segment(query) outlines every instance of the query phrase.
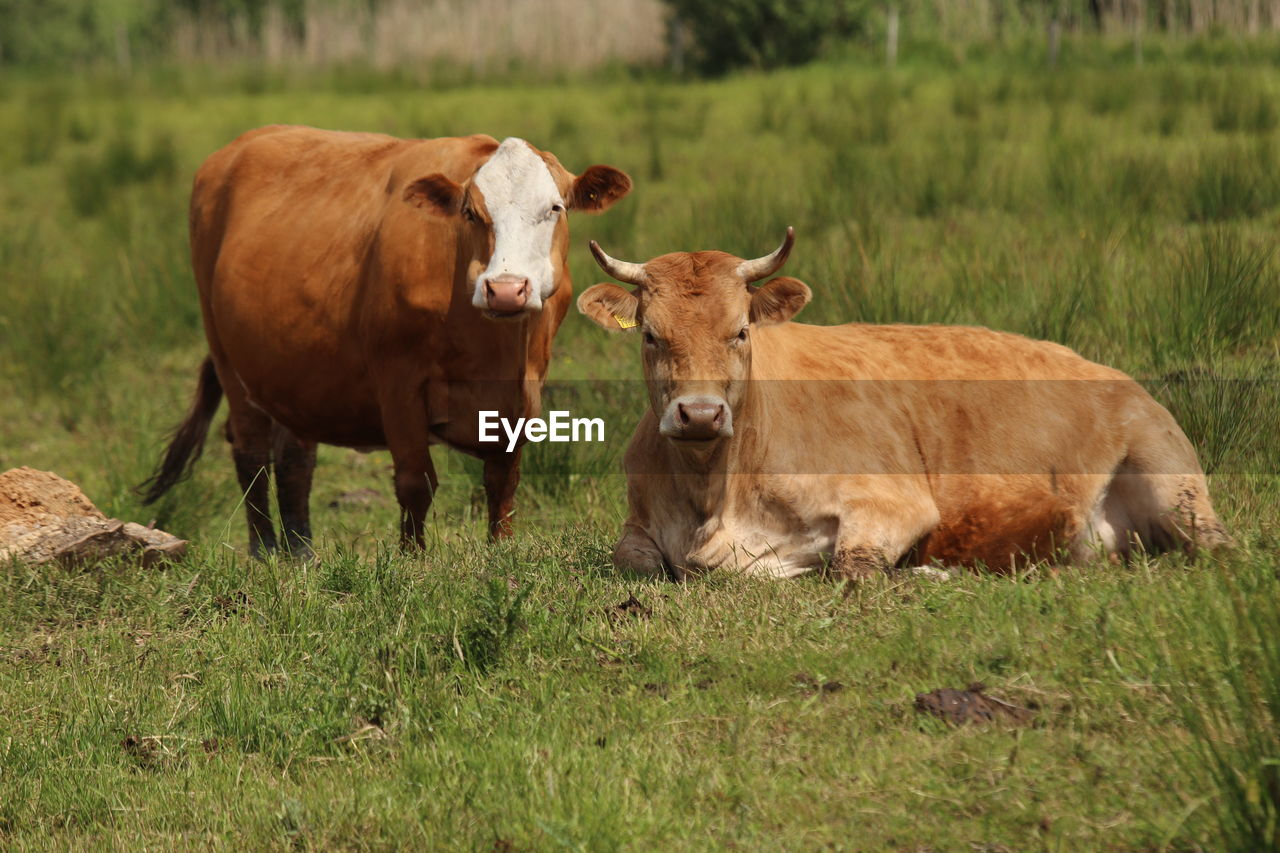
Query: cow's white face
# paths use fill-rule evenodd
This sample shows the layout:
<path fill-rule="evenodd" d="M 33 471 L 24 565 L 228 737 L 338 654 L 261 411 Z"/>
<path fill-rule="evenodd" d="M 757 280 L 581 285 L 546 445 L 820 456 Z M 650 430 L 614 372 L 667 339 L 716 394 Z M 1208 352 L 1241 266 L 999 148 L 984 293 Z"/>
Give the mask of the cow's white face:
<path fill-rule="evenodd" d="M 477 172 L 473 180 L 473 203 L 481 202 L 490 222 L 493 249 L 487 266 L 476 276 L 472 301 L 475 306 L 497 315 L 539 311 L 556 286 L 557 271 L 551 256 L 556 227 L 566 213 L 566 206 L 546 161 L 523 140 L 512 137 L 504 141 L 493 155 Z"/>
<path fill-rule="evenodd" d="M 462 255 L 457 262 L 464 267 L 473 305 L 491 319 L 518 319 L 540 311 L 565 276 L 565 257 L 568 247 L 567 209 L 602 212 L 631 190 L 630 177 L 613 167 L 595 164 L 576 177 L 565 170 L 553 154 L 538 151 L 522 139 L 509 138 L 499 145 L 481 136 L 476 139 L 476 151 L 489 157 L 462 186 L 440 172 L 419 178 L 404 188 L 403 201 L 435 215 L 461 218 Z"/>

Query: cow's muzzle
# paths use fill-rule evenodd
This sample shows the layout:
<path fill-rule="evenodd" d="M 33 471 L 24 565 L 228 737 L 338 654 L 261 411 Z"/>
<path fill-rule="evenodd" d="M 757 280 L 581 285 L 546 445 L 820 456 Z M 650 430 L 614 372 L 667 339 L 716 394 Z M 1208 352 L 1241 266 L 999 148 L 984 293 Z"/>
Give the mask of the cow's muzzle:
<path fill-rule="evenodd" d="M 496 317 L 509 317 L 523 314 L 530 306 L 531 284 L 529 278 L 503 274 L 486 280 L 483 285 L 483 293 L 486 310 Z"/>
<path fill-rule="evenodd" d="M 673 440 L 702 442 L 733 436 L 732 412 L 723 399 L 712 396 L 699 395 L 678 397 L 669 404 L 660 424 L 660 434 Z"/>

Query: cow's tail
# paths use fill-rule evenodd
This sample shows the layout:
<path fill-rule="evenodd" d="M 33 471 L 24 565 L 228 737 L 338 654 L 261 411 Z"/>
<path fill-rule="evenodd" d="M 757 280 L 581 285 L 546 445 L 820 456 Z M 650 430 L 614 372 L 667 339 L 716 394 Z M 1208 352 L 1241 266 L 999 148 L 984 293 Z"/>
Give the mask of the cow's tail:
<path fill-rule="evenodd" d="M 223 396 L 223 391 L 211 357 L 207 356 L 201 366 L 195 395 L 190 409 L 185 419 L 173 432 L 163 459 L 149 478 L 136 488 L 145 505 L 153 503 L 179 482 L 189 476 L 196 460 L 200 457 L 210 425 Z"/>

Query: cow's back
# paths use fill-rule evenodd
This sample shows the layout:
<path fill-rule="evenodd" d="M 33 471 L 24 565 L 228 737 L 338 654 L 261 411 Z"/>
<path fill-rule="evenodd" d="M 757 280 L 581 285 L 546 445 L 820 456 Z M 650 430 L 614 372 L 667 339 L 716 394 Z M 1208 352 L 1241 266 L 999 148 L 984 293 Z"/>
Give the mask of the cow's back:
<path fill-rule="evenodd" d="M 791 376 L 854 380 L 845 390 L 903 416 L 917 433 L 929 467 L 938 473 L 1021 473 L 1042 470 L 1049 448 L 1061 470 L 1093 471 L 1098 443 L 1120 443 L 1108 434 L 1127 408 L 1155 405 L 1144 391 L 1124 373 L 1089 361 L 1062 345 L 978 327 L 849 324 L 832 328 L 792 324 L 778 327 L 772 350 L 761 362 L 762 374 L 779 369 Z"/>
<path fill-rule="evenodd" d="M 399 192 L 410 180 L 437 171 L 463 181 L 475 168 L 477 144 L 493 143 L 489 137 L 405 140 L 379 134 L 326 131 L 308 127 L 270 126 L 247 132 L 209 157 L 195 176 L 190 213 L 193 254 L 202 290 L 212 284 L 214 264 L 239 265 L 234 271 L 262 279 L 275 272 L 275 278 L 317 284 L 347 280 L 356 270 L 388 211 L 401 212 L 389 204 L 399 201 Z"/>
<path fill-rule="evenodd" d="M 883 325 L 857 323 L 829 326 L 790 323 L 758 329 L 754 345 L 760 356 L 752 361 L 754 378 L 888 379 L 901 380 L 1128 379 L 1122 372 L 1088 361 L 1065 346 L 981 327 L 895 324 Z"/>
<path fill-rule="evenodd" d="M 752 378 L 801 380 L 824 389 L 820 395 L 835 401 L 852 399 L 855 405 L 874 405 L 906 420 L 897 427 L 914 429 L 932 470 L 947 473 L 1021 473 L 1042 467 L 1046 447 L 1053 445 L 1064 471 L 1096 468 L 1095 443 L 1113 441 L 1106 436 L 1133 409 L 1159 408 L 1140 386 L 1122 372 L 1089 361 L 1064 346 L 978 327 L 847 324 L 828 328 L 793 323 L 761 330 Z M 1079 448 L 1087 459 L 1071 460 L 1072 448 Z M 785 390 L 787 383 L 769 383 Z"/>

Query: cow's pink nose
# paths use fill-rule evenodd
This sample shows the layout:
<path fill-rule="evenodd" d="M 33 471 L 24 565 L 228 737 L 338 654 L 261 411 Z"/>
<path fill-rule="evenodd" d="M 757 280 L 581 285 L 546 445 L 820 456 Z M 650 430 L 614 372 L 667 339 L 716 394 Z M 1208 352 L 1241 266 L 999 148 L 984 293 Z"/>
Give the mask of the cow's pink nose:
<path fill-rule="evenodd" d="M 530 295 L 530 283 L 528 278 L 511 275 L 500 275 L 486 281 L 484 288 L 485 305 L 489 310 L 500 313 L 514 313 L 524 310 Z"/>
<path fill-rule="evenodd" d="M 718 437 L 724 425 L 725 415 L 725 407 L 723 403 L 696 402 L 679 402 L 677 406 L 676 419 L 682 438 L 697 440 L 708 440 Z"/>

